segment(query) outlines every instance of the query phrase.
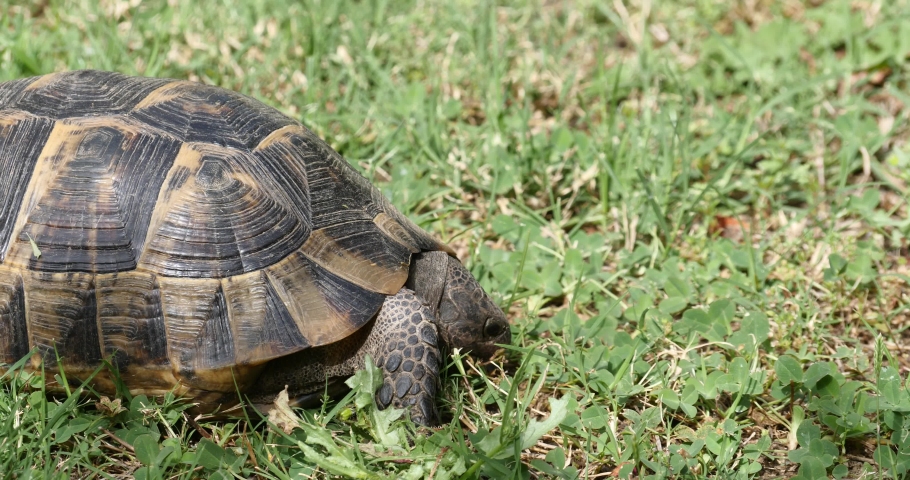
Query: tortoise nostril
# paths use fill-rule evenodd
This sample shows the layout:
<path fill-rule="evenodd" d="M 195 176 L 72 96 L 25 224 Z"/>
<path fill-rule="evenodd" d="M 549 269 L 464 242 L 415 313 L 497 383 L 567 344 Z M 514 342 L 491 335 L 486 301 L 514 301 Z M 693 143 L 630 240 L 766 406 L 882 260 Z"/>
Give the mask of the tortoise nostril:
<path fill-rule="evenodd" d="M 500 322 L 496 319 L 488 319 L 484 327 L 484 335 L 489 338 L 494 338 L 499 336 L 504 332 L 505 326 Z"/>

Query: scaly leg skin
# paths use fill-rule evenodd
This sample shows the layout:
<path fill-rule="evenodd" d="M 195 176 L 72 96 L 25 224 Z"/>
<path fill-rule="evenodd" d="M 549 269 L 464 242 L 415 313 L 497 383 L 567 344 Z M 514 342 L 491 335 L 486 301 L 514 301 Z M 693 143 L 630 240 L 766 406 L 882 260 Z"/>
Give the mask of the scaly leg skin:
<path fill-rule="evenodd" d="M 375 395 L 380 408 L 392 407 L 409 409 L 412 421 L 422 425 L 436 425 L 438 421 L 435 406 L 435 396 L 438 382 L 440 351 L 433 315 L 428 306 L 410 290 L 402 289 L 398 294 L 386 300 L 379 314 L 371 336 L 378 333 L 376 343 L 367 342 L 370 348 L 368 352 L 383 372 L 383 384 Z"/>
<path fill-rule="evenodd" d="M 409 409 L 412 421 L 422 425 L 434 425 L 438 423 L 435 407 L 435 395 L 438 381 L 440 352 L 436 328 L 431 310 L 410 290 L 403 288 L 395 295 L 386 299 L 375 320 L 347 338 L 333 344 L 305 350 L 293 355 L 274 360 L 267 366 L 254 386 L 248 390 L 253 404 L 264 407 L 271 403 L 278 392 L 288 385 L 290 397 L 294 405 L 311 406 L 317 405 L 328 385 L 330 392 L 337 392 L 343 381 L 364 366 L 365 355 L 369 354 L 383 373 L 383 384 L 376 394 L 377 403 L 382 410 L 390 406 Z"/>

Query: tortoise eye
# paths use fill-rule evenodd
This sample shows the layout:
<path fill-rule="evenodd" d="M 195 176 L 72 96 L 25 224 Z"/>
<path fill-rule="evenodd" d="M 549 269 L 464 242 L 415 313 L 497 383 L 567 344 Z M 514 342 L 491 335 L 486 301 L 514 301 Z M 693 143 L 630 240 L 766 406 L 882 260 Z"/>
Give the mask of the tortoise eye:
<path fill-rule="evenodd" d="M 486 323 L 484 329 L 484 336 L 494 338 L 499 336 L 503 333 L 505 326 L 501 322 L 496 319 L 489 319 Z"/>

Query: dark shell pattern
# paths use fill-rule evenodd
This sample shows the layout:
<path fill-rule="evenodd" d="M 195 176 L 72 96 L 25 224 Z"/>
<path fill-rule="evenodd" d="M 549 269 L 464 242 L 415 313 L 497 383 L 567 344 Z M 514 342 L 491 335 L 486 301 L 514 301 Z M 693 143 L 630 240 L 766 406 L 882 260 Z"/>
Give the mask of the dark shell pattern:
<path fill-rule="evenodd" d="M 251 98 L 227 90 L 185 81 L 133 77 L 97 71 L 75 71 L 0 83 L 0 363 L 13 363 L 34 351 L 30 364 L 55 370 L 60 357 L 69 378 L 85 378 L 108 359 L 133 393 L 160 394 L 172 390 L 194 396 L 232 391 L 251 382 L 267 360 L 343 339 L 372 319 L 387 295 L 396 293 L 405 283 L 412 252 L 448 249 L 404 217 L 335 151 L 298 122 Z M 114 387 L 104 372 L 94 381 L 102 392 Z"/>

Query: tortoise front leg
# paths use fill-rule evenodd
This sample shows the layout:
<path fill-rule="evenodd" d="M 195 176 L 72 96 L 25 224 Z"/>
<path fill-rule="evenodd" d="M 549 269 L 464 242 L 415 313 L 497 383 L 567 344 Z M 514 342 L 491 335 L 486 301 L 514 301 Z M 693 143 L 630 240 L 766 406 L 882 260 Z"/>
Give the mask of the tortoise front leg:
<path fill-rule="evenodd" d="M 378 315 L 371 337 L 375 336 L 375 341 L 366 341 L 367 351 L 383 371 L 383 384 L 375 395 L 380 408 L 392 407 L 409 409 L 412 421 L 424 425 L 434 425 L 438 423 L 435 400 L 439 376 L 439 363 L 441 356 L 433 314 L 429 307 L 410 290 L 403 288 L 398 294 L 386 300 Z"/>
<path fill-rule="evenodd" d="M 383 383 L 376 395 L 377 404 L 383 409 L 391 406 L 409 409 L 413 422 L 424 425 L 436 425 L 435 395 L 438 381 L 440 353 L 436 328 L 431 310 L 410 290 L 404 288 L 394 296 L 387 298 L 374 321 L 348 337 L 336 343 L 306 350 L 271 361 L 249 392 L 251 402 L 266 411 L 277 394 L 287 385 L 292 405 L 315 407 L 325 392 L 336 393 L 346 390 L 343 381 L 365 366 L 365 357 L 368 353 L 383 372 Z"/>

